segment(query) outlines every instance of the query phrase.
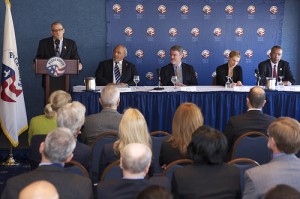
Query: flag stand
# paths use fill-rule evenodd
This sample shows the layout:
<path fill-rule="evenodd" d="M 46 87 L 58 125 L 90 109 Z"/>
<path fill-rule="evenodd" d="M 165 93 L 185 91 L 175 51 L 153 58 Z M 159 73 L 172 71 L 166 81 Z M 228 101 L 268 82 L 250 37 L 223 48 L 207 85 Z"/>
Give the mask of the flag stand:
<path fill-rule="evenodd" d="M 9 157 L 5 162 L 1 163 L 1 165 L 6 166 L 19 166 L 19 163 L 16 162 L 13 157 L 12 149 L 12 145 L 10 145 L 10 148 Z"/>

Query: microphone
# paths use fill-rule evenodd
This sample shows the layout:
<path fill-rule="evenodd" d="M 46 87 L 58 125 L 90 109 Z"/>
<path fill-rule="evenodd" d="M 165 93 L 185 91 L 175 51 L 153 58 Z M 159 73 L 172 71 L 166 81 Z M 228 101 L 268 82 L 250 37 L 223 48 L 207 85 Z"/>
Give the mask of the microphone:
<path fill-rule="evenodd" d="M 156 87 L 152 90 L 162 90 L 165 88 L 161 87 L 161 83 L 160 72 L 160 68 L 157 68 L 156 70 L 158 78 L 158 87 Z"/>
<path fill-rule="evenodd" d="M 259 72 L 256 68 L 254 71 L 255 73 L 255 77 L 258 77 L 259 76 Z"/>
<path fill-rule="evenodd" d="M 261 78 L 258 70 L 256 69 L 253 71 L 255 72 L 255 76 L 257 79 L 257 86 L 260 86 L 260 82 Z"/>

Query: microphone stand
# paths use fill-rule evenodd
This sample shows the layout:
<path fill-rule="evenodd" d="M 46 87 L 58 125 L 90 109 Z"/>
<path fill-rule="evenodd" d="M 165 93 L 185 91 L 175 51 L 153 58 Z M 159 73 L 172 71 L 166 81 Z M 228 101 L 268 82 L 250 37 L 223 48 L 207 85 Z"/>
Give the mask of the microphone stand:
<path fill-rule="evenodd" d="M 158 87 L 156 87 L 152 90 L 164 90 L 164 89 L 161 85 L 160 71 L 160 69 L 157 69 L 158 79 Z"/>

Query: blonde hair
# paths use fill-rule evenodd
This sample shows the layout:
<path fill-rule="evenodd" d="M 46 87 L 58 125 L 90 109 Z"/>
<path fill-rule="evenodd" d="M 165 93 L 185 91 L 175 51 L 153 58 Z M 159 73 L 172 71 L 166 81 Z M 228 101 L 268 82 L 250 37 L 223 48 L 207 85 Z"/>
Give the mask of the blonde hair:
<path fill-rule="evenodd" d="M 62 90 L 58 90 L 54 92 L 50 95 L 50 96 L 48 100 L 48 104 L 45 106 L 44 110 L 44 114 L 45 114 L 47 118 L 52 118 L 56 116 L 56 113 L 58 109 L 62 107 L 68 103 L 69 103 L 72 101 L 71 96 L 70 94 Z"/>
<path fill-rule="evenodd" d="M 187 153 L 187 147 L 191 140 L 192 135 L 196 129 L 203 125 L 204 121 L 203 116 L 201 112 L 201 110 L 196 104 L 190 103 L 182 103 L 177 109 L 174 115 L 172 126 L 172 137 L 166 141 L 171 143 L 172 147 L 177 148 L 178 148 L 181 153 L 181 154 L 186 155 Z"/>
<path fill-rule="evenodd" d="M 132 143 L 137 143 L 144 144 L 151 148 L 152 143 L 151 139 L 145 119 L 138 109 L 128 108 L 124 113 L 119 126 L 119 139 L 114 143 L 113 147 L 116 154 L 121 153 L 124 147 L 129 144 Z"/>
<path fill-rule="evenodd" d="M 229 53 L 229 58 L 236 57 L 240 58 L 240 52 L 236 50 L 232 51 Z"/>

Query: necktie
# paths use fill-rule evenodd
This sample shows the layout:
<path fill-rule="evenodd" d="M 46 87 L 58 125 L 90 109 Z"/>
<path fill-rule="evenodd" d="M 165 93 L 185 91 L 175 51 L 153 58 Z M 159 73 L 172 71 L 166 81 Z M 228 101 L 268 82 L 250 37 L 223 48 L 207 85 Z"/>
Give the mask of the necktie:
<path fill-rule="evenodd" d="M 273 78 L 276 78 L 277 76 L 276 69 L 276 65 L 274 65 L 273 68 Z"/>
<path fill-rule="evenodd" d="M 115 62 L 114 72 L 115 76 L 116 83 L 120 83 L 120 81 L 121 77 L 119 68 L 118 63 L 119 62 Z"/>
<path fill-rule="evenodd" d="M 56 47 L 55 52 L 56 56 L 58 56 L 59 58 L 60 54 L 59 49 L 59 45 L 60 44 L 56 43 Z"/>
<path fill-rule="evenodd" d="M 179 69 L 180 71 L 179 66 L 176 66 L 176 71 L 175 71 L 177 78 L 177 82 L 183 83 L 181 81 L 181 79 L 180 73 Z"/>

